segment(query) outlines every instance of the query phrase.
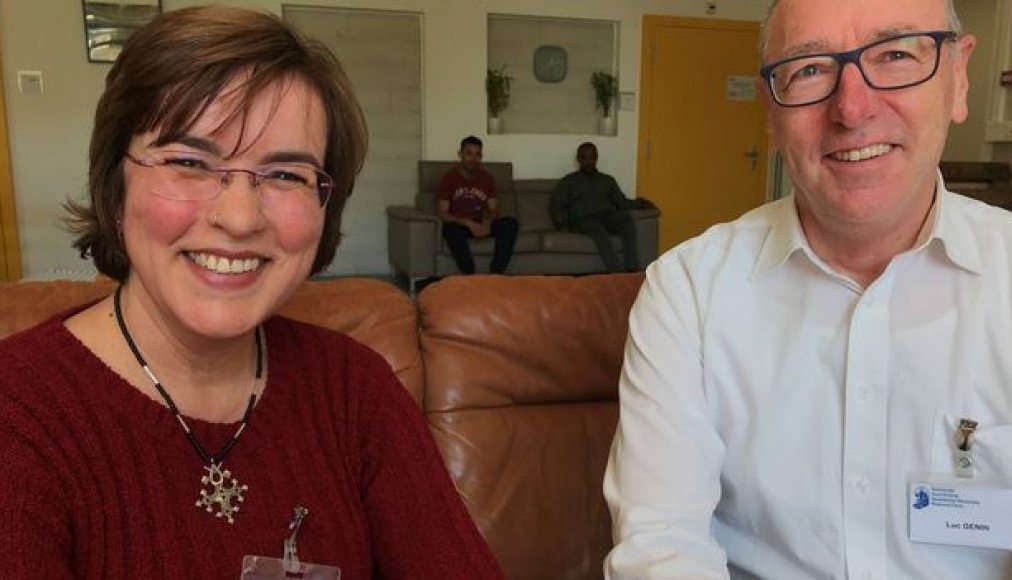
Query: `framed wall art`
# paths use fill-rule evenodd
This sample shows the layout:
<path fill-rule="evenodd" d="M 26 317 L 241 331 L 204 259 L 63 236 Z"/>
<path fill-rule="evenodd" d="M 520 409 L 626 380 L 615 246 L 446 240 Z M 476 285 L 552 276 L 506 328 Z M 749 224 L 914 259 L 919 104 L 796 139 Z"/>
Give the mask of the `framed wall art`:
<path fill-rule="evenodd" d="M 87 57 L 90 62 L 105 63 L 115 61 L 128 37 L 138 28 L 150 21 L 162 11 L 161 0 L 108 0 L 102 1 L 82 0 Z"/>

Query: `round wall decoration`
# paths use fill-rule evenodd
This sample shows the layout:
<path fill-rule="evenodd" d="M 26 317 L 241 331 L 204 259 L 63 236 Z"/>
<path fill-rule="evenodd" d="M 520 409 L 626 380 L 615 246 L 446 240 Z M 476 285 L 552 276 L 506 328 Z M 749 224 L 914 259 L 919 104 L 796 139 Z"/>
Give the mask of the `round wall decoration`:
<path fill-rule="evenodd" d="M 558 83 L 566 78 L 568 67 L 568 56 L 566 50 L 560 46 L 552 45 L 544 45 L 537 48 L 534 53 L 533 64 L 535 78 L 539 81 L 547 83 Z"/>

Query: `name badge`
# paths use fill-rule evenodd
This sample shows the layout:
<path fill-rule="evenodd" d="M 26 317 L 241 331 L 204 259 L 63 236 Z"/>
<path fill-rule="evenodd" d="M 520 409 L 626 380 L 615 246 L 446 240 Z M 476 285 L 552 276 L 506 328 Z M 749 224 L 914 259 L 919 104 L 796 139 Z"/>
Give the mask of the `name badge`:
<path fill-rule="evenodd" d="M 283 558 L 279 559 L 264 556 L 246 555 L 243 560 L 240 580 L 287 580 L 291 579 L 308 580 L 340 580 L 341 572 L 339 568 L 335 567 L 310 563 L 300 560 L 297 554 L 296 537 L 309 511 L 304 506 L 296 506 L 289 527 L 289 536 L 284 540 Z"/>
<path fill-rule="evenodd" d="M 1012 550 L 1012 488 L 970 483 L 966 481 L 947 481 L 913 480 L 910 485 L 909 502 L 909 540 L 919 542 Z"/>

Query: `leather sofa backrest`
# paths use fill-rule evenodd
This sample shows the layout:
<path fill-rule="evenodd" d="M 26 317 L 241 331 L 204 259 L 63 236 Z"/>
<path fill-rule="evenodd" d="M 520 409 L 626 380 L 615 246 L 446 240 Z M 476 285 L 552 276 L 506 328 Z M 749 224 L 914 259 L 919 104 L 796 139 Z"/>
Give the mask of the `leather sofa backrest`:
<path fill-rule="evenodd" d="M 510 578 L 601 578 L 603 559 L 611 546 L 610 520 L 601 489 L 604 469 L 617 418 L 617 390 L 629 310 L 642 282 L 642 274 L 574 277 L 512 277 L 482 276 L 450 277 L 429 286 L 417 296 L 426 387 L 424 407 L 434 435 L 449 470 L 472 515 Z"/>
<path fill-rule="evenodd" d="M 280 312 L 286 316 L 344 332 L 375 349 L 384 356 L 414 399 L 420 403 L 424 389 L 422 367 L 418 348 L 416 311 L 413 303 L 405 293 L 389 283 L 371 279 L 344 279 L 336 281 L 310 281 L 302 283 Z M 40 282 L 0 283 L 0 338 L 35 325 L 52 316 L 78 305 L 99 300 L 114 291 L 115 283 L 107 278 L 94 282 L 49 281 Z"/>
<path fill-rule="evenodd" d="M 112 293 L 116 286 L 112 279 L 100 278 L 94 282 L 58 281 L 0 283 L 0 339 L 40 323 L 56 314 L 85 303 L 94 302 Z"/>
<path fill-rule="evenodd" d="M 418 325 L 415 305 L 406 293 L 388 282 L 365 278 L 346 278 L 337 280 L 304 282 L 280 310 L 280 314 L 348 334 L 383 355 L 407 390 L 417 403 L 421 404 L 424 391 L 423 363 L 419 352 L 417 331 Z"/>

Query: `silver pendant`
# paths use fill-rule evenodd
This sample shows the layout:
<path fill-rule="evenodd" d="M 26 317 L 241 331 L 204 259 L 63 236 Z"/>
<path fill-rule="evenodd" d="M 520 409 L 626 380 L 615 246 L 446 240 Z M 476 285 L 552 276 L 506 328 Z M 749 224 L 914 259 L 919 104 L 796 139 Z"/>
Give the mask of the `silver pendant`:
<path fill-rule="evenodd" d="M 222 464 L 213 462 L 208 466 L 203 467 L 209 474 L 202 476 L 201 481 L 202 486 L 212 486 L 211 491 L 201 488 L 200 497 L 194 505 L 199 508 L 203 507 L 209 513 L 214 513 L 214 504 L 218 504 L 218 512 L 213 515 L 219 518 L 225 517 L 230 525 L 234 523 L 234 514 L 240 510 L 239 505 L 233 505 L 233 501 L 244 502 L 244 494 L 248 487 L 239 483 L 237 479 L 233 477 L 230 471 L 222 468 Z"/>

